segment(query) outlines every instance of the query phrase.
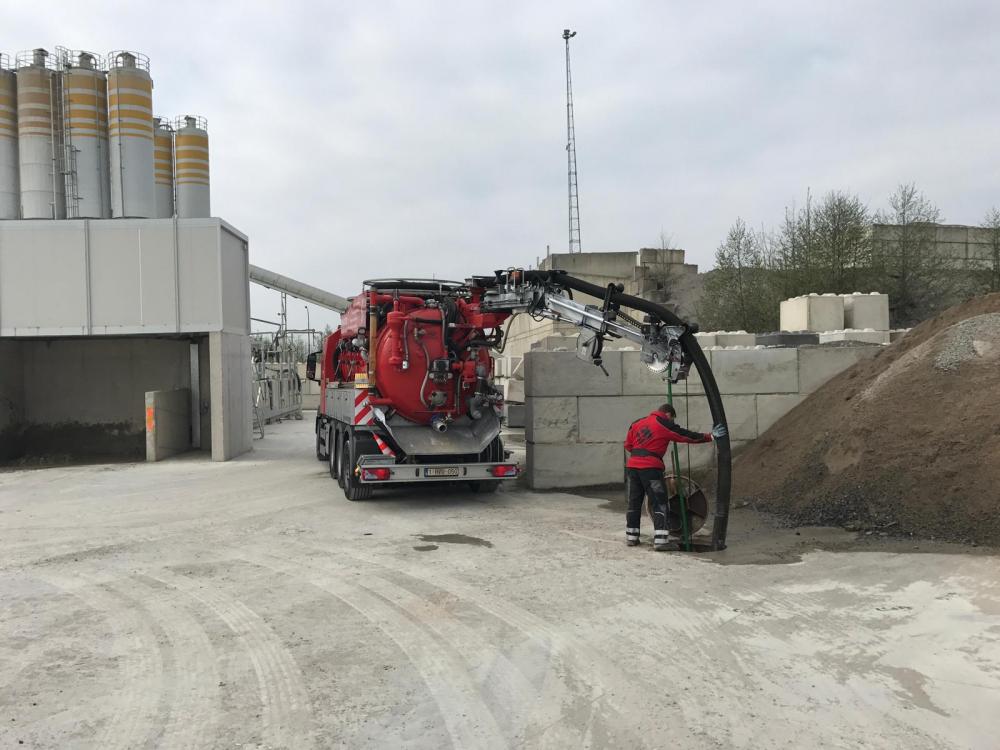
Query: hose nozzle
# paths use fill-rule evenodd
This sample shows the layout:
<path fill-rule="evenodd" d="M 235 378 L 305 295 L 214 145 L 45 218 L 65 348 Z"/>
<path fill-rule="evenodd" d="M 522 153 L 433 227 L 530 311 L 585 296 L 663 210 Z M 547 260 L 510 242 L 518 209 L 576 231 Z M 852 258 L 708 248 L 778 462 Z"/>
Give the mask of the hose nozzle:
<path fill-rule="evenodd" d="M 447 431 L 448 427 L 448 423 L 444 416 L 436 415 L 431 418 L 431 427 L 438 432 L 442 433 Z"/>

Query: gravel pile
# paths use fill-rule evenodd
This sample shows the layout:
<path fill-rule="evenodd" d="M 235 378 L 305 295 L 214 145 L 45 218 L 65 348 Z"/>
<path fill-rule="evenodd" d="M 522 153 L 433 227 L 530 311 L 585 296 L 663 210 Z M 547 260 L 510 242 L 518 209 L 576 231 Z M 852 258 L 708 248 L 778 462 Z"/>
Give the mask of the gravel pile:
<path fill-rule="evenodd" d="M 964 303 L 923 324 L 871 360 L 858 364 L 836 377 L 800 404 L 737 457 L 734 466 L 734 499 L 783 515 L 791 524 L 834 524 L 922 537 L 993 544 L 1000 543 L 1000 293 Z"/>

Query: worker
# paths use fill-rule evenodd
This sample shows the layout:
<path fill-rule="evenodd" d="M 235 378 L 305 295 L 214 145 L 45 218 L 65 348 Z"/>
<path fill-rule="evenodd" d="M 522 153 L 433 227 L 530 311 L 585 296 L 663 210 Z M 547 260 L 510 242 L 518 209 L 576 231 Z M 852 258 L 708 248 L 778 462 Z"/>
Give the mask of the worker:
<path fill-rule="evenodd" d="M 670 505 L 677 502 L 677 496 L 668 497 L 664 479 L 664 465 L 663 458 L 669 447 L 670 442 L 700 444 L 724 437 L 728 433 L 724 425 L 716 425 L 710 433 L 696 433 L 676 425 L 676 412 L 672 405 L 664 404 L 647 416 L 633 422 L 628 431 L 624 446 L 630 454 L 626 464 L 627 482 L 626 542 L 629 547 L 639 545 L 641 509 L 644 497 L 648 497 L 652 511 L 654 528 L 653 546 L 656 551 L 665 551 L 677 548 L 676 541 L 669 538 L 668 515 Z M 672 485 L 671 494 L 676 491 Z"/>

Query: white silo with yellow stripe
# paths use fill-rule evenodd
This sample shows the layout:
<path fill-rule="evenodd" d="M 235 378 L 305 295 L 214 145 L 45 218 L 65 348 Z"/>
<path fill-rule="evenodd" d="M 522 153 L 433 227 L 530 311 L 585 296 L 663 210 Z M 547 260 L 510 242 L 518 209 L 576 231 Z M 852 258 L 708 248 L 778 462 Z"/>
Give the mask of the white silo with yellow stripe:
<path fill-rule="evenodd" d="M 110 189 L 113 218 L 128 217 L 148 218 L 156 215 L 154 171 L 154 143 L 152 97 L 152 82 L 149 72 L 149 62 L 146 56 L 135 52 L 117 51 L 108 54 L 108 90 L 110 153 Z"/>
<path fill-rule="evenodd" d="M 92 52 L 57 48 L 62 69 L 61 78 L 61 94 L 63 129 L 63 173 L 65 188 L 67 218 L 111 218 L 107 82 L 101 59 Z"/>
<path fill-rule="evenodd" d="M 176 210 L 178 218 L 202 218 L 211 216 L 207 121 L 203 117 L 183 116 L 175 120 L 174 149 Z"/>
<path fill-rule="evenodd" d="M 16 60 L 20 210 L 23 219 L 65 219 L 65 199 L 61 160 L 62 123 L 59 114 L 59 82 L 56 74 L 57 60 L 44 49 L 40 48 L 31 51 L 18 53 Z"/>
<path fill-rule="evenodd" d="M 9 57 L 0 52 L 0 219 L 18 219 L 20 214 L 20 202 L 17 131 L 16 76 L 11 68 Z"/>
<path fill-rule="evenodd" d="M 154 170 L 156 209 L 155 218 L 169 218 L 174 216 L 173 140 L 173 128 L 165 119 L 157 117 L 153 119 L 154 125 Z"/>

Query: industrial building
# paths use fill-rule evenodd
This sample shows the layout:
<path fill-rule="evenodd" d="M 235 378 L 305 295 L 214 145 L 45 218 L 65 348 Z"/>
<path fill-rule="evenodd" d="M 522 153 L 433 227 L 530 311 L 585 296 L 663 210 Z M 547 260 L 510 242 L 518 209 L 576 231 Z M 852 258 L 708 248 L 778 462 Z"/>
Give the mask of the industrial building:
<path fill-rule="evenodd" d="M 54 53 L 42 48 L 0 58 L 0 461 L 57 454 L 159 458 L 192 448 L 210 451 L 214 460 L 226 460 L 251 448 L 248 237 L 219 218 L 211 218 L 208 132 L 204 117 L 154 118 L 153 85 L 148 57 L 132 50 L 103 54 L 56 47 Z"/>

